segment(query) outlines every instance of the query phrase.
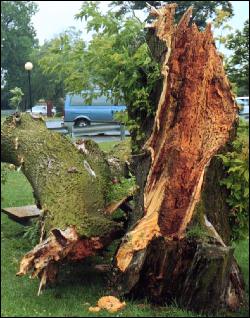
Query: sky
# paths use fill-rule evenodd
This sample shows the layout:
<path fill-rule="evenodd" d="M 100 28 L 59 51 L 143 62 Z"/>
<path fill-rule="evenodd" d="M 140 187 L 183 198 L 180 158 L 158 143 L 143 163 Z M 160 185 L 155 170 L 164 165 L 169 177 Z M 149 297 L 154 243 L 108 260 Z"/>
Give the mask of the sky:
<path fill-rule="evenodd" d="M 44 43 L 44 40 L 49 40 L 66 29 L 71 26 L 75 26 L 79 30 L 83 31 L 83 38 L 87 41 L 91 39 L 91 35 L 85 31 L 85 25 L 84 21 L 76 20 L 74 19 L 74 15 L 79 12 L 83 1 L 35 1 L 39 7 L 39 12 L 33 16 L 32 21 L 37 33 L 37 36 L 41 45 Z M 238 29 L 242 29 L 244 22 L 249 16 L 249 1 L 231 1 L 233 6 L 235 16 L 230 20 L 229 24 L 233 27 L 234 30 Z M 110 1 L 101 1 L 101 7 L 103 11 L 107 10 L 107 6 Z"/>

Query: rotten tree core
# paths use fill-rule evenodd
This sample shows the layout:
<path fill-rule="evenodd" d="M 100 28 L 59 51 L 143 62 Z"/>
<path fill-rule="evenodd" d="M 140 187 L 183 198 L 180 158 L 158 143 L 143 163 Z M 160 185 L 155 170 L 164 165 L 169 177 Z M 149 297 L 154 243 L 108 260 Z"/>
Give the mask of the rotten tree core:
<path fill-rule="evenodd" d="M 199 201 L 205 169 L 220 147 L 226 143 L 236 118 L 236 105 L 227 79 L 223 67 L 223 62 L 216 50 L 210 24 L 203 32 L 199 31 L 195 24 L 189 25 L 190 18 L 192 13 L 191 9 L 187 10 L 178 25 L 174 25 L 175 4 L 157 10 L 158 14 L 157 19 L 151 26 L 159 40 L 165 43 L 167 49 L 162 61 L 163 88 L 159 102 L 152 134 L 145 146 L 151 153 L 152 162 L 144 192 L 144 207 L 145 215 L 131 232 L 127 234 L 127 242 L 122 245 L 117 255 L 117 264 L 120 270 L 125 271 L 131 260 L 134 252 L 145 248 L 154 236 L 163 236 L 166 240 L 181 239 L 185 234 L 185 230 L 192 217 L 196 206 Z"/>

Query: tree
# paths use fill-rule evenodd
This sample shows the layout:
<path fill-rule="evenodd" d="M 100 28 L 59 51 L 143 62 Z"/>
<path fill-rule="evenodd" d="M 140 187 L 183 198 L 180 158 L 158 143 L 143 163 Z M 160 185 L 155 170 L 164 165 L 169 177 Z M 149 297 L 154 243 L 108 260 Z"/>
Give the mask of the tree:
<path fill-rule="evenodd" d="M 226 44 L 227 48 L 233 51 L 231 56 L 227 60 L 227 66 L 226 66 L 230 81 L 237 86 L 237 96 L 249 96 L 249 19 L 244 24 L 243 31 L 238 30 L 234 33 L 230 35 Z"/>
<path fill-rule="evenodd" d="M 8 96 L 7 94 L 12 87 L 20 87 L 25 92 L 27 92 L 27 75 L 24 69 L 24 65 L 29 59 L 31 51 L 38 43 L 35 37 L 36 34 L 31 21 L 32 16 L 37 12 L 37 4 L 31 1 L 2 1 L 1 6 L 1 77 L 4 72 L 4 87 L 2 88 L 2 92 L 6 97 L 4 101 L 5 105 L 7 102 Z"/>
<path fill-rule="evenodd" d="M 15 107 L 16 111 L 20 111 L 19 106 L 22 100 L 23 93 L 21 89 L 17 87 L 13 88 L 15 89 L 10 90 L 10 93 L 13 95 L 10 100 L 10 104 L 14 109 Z"/>
<path fill-rule="evenodd" d="M 42 98 L 48 101 L 52 101 L 62 112 L 63 105 L 61 99 L 65 97 L 65 92 L 79 92 L 83 90 L 85 77 L 87 77 L 84 71 L 83 64 L 83 58 L 85 45 L 83 41 L 80 37 L 81 33 L 73 27 L 71 27 L 51 40 L 44 43 L 44 45 L 32 50 L 32 52 L 29 59 L 33 61 L 34 67 L 32 72 L 33 94 L 33 99 L 37 100 Z"/>
<path fill-rule="evenodd" d="M 113 187 L 110 182 L 121 170 L 116 168 L 110 180 L 110 163 L 116 166 L 114 158 L 107 163 L 96 146 L 82 142 L 76 144 L 81 156 L 66 138 L 44 131 L 45 127 L 27 115 L 16 114 L 7 120 L 2 129 L 2 159 L 21 167 L 33 186 L 38 203 L 43 210 L 43 227 L 47 232 L 46 238 L 22 259 L 19 275 L 33 269 L 33 276 L 40 276 L 41 284 L 55 278 L 56 264 L 68 260 L 81 260 L 103 248 L 121 228 L 126 232 L 119 244 L 114 257 L 112 277 L 112 293 L 122 295 L 130 294 L 136 297 L 146 297 L 155 303 L 164 303 L 176 300 L 180 306 L 198 311 L 215 312 L 221 307 L 238 308 L 243 300 L 243 289 L 240 271 L 233 256 L 233 249 L 227 246 L 229 239 L 227 193 L 218 187 L 223 171 L 216 154 L 224 151 L 234 136 L 237 110 L 223 67 L 223 63 L 215 48 L 210 25 L 201 33 L 195 25 L 190 26 L 191 8 L 187 11 L 176 27 L 174 23 L 174 4 L 157 9 L 157 18 L 148 30 L 147 46 L 142 46 L 142 54 L 146 51 L 160 68 L 161 76 L 154 74 L 155 69 L 137 57 L 141 50 L 131 41 L 132 52 L 122 59 L 114 56 L 114 67 L 120 66 L 120 77 L 107 71 L 111 78 L 106 77 L 104 68 L 99 74 L 91 73 L 90 83 L 105 84 L 104 79 L 109 81 L 102 89 L 114 88 L 116 93 L 124 88 L 124 97 L 129 107 L 135 108 L 137 100 L 131 98 L 125 80 L 130 80 L 125 73 L 133 75 L 131 61 L 139 62 L 133 67 L 137 84 L 132 82 L 132 96 L 138 90 L 139 107 L 153 105 L 157 110 L 152 126 L 140 126 L 138 130 L 144 129 L 148 137 L 142 149 L 134 149 L 129 161 L 138 185 L 133 212 L 126 207 L 130 221 L 116 225 L 107 215 L 123 204 L 129 194 L 107 207 L 107 195 Z M 125 21 L 122 28 L 115 29 L 115 18 L 111 12 L 106 16 L 99 15 L 92 3 L 85 4 L 84 9 L 92 12 L 91 26 L 100 28 L 104 37 L 109 33 L 107 50 L 100 50 L 104 60 L 110 45 L 115 50 L 120 37 L 112 36 L 112 30 L 121 34 L 122 47 L 132 32 L 123 34 L 125 27 L 135 26 Z M 59 191 L 53 186 L 63 179 L 67 178 Z M 71 199 L 67 201 L 62 193 L 70 188 Z M 92 58 L 100 53 L 89 46 Z M 153 72 L 154 86 L 150 80 L 150 68 Z M 96 45 L 101 39 L 98 34 L 93 41 Z M 136 71 L 142 64 L 147 72 Z M 126 53 L 125 47 L 120 56 Z M 118 80 L 114 84 L 112 78 Z M 53 138 L 53 146 L 49 145 Z"/>
<path fill-rule="evenodd" d="M 147 8 L 147 3 L 154 7 L 159 7 L 164 4 L 176 3 L 179 5 L 176 9 L 176 20 L 179 21 L 179 20 L 187 9 L 191 6 L 193 6 L 193 12 L 192 16 L 191 21 L 195 22 L 198 27 L 205 27 L 207 20 L 215 17 L 216 9 L 221 8 L 225 12 L 227 12 L 231 17 L 233 14 L 232 4 L 228 1 L 112 1 L 111 5 L 114 7 L 119 7 L 118 14 L 123 14 L 127 12 L 130 12 L 134 10 L 141 10 Z"/>
<path fill-rule="evenodd" d="M 86 76 L 83 65 L 85 44 L 81 37 L 81 32 L 77 31 L 74 27 L 70 27 L 70 28 L 44 44 L 39 50 L 36 57 L 38 66 L 44 76 L 48 77 L 50 81 L 54 83 L 54 92 L 57 96 L 57 87 L 64 87 L 67 92 L 76 91 L 82 91 L 84 84 L 84 77 Z"/>
<path fill-rule="evenodd" d="M 217 47 L 219 51 L 220 49 L 221 44 L 224 45 L 228 39 L 228 35 L 226 34 L 225 34 L 227 30 L 230 31 L 233 29 L 229 23 L 225 23 L 230 19 L 231 16 L 229 12 L 225 11 L 222 9 L 215 9 L 215 13 L 216 15 L 212 23 L 213 29 L 218 31 L 219 33 L 216 38 L 214 39 L 218 41 L 218 45 Z M 224 55 L 221 52 L 222 56 Z"/>
<path fill-rule="evenodd" d="M 65 95 L 63 82 L 58 75 L 56 71 L 48 73 L 47 74 L 41 64 L 41 60 L 46 56 L 49 49 L 49 42 L 42 46 L 34 49 L 33 50 L 30 56 L 30 59 L 33 63 L 34 67 L 32 71 L 32 98 L 33 100 L 32 105 L 40 99 L 44 99 L 48 102 L 51 101 L 57 108 L 57 112 L 62 112 L 62 106 L 60 101 Z"/>
<path fill-rule="evenodd" d="M 118 99 L 124 98 L 129 106 L 130 117 L 128 123 L 134 140 L 141 141 L 141 146 L 144 142 L 146 137 L 143 132 L 138 130 L 142 118 L 145 125 L 154 118 L 155 106 L 150 105 L 148 101 L 148 95 L 155 83 L 160 77 L 160 70 L 158 64 L 152 59 L 145 40 L 144 24 L 134 18 L 117 17 L 115 13 L 110 11 L 106 16 L 102 14 L 94 2 L 84 2 L 82 12 L 77 15 L 78 19 L 88 17 L 88 31 L 93 31 L 95 34 L 92 41 L 87 46 L 77 34 L 71 32 L 67 32 L 52 40 L 45 56 L 40 61 L 40 65 L 47 74 L 55 72 L 64 82 L 64 87 L 67 92 L 81 93 L 83 89 L 90 91 L 85 97 L 89 99 L 93 98 L 96 93 L 94 89 L 100 87 L 100 93 L 110 97 L 110 91 L 113 98 Z M 139 79 L 148 84 L 138 86 Z M 133 142 L 133 148 L 140 146 Z"/>

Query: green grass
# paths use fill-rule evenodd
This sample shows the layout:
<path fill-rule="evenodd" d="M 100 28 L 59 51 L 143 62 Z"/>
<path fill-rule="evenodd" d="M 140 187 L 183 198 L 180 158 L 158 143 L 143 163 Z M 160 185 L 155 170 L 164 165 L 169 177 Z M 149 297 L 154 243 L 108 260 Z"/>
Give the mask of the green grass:
<path fill-rule="evenodd" d="M 7 116 L 5 116 L 1 115 L 1 124 L 4 122 Z"/>
<path fill-rule="evenodd" d="M 95 314 L 88 311 L 89 306 L 94 306 L 99 298 L 105 294 L 105 286 L 106 284 L 105 275 L 98 273 L 93 270 L 93 263 L 102 261 L 101 257 L 97 258 L 90 258 L 82 264 L 68 265 L 62 266 L 59 277 L 58 283 L 54 286 L 47 289 L 38 297 L 36 296 L 38 287 L 38 279 L 32 280 L 27 277 L 16 277 L 16 275 L 21 257 L 32 248 L 32 244 L 28 239 L 23 237 L 26 227 L 22 226 L 11 220 L 7 216 L 2 214 L 1 217 L 1 273 L 2 277 L 1 284 L 2 296 L 1 317 L 45 317 L 49 316 L 54 317 L 95 317 Z M 19 206 L 34 203 L 31 187 L 22 173 L 15 171 L 7 171 L 7 180 L 2 189 L 2 207 L 11 206 Z M 161 307 L 153 307 L 145 301 L 127 301 L 127 305 L 124 310 L 112 316 L 117 317 L 199 317 L 199 315 L 186 311 L 180 309 L 175 306 Z M 235 254 L 242 269 L 246 283 L 248 281 L 248 262 L 249 258 L 248 251 L 249 240 L 237 243 Z M 247 317 L 247 309 L 237 313 L 237 316 Z M 109 316 L 108 312 L 102 311 L 96 315 L 102 317 Z M 228 313 L 223 316 L 230 316 Z"/>
<path fill-rule="evenodd" d="M 239 263 L 241 267 L 241 268 L 245 283 L 246 284 L 245 287 L 247 294 L 249 294 L 249 239 L 238 242 L 237 244 L 234 244 L 235 248 L 235 250 L 234 254 Z"/>
<path fill-rule="evenodd" d="M 37 297 L 38 283 L 38 279 L 32 280 L 27 277 L 16 277 L 16 275 L 21 257 L 32 248 L 31 242 L 23 237 L 26 228 L 11 220 L 5 215 L 1 213 L 1 272 L 2 278 L 1 283 L 2 297 L 1 316 L 6 317 L 35 317 L 44 317 L 48 316 L 55 317 L 93 317 L 96 315 L 88 311 L 89 306 L 94 306 L 99 298 L 105 294 L 105 288 L 106 284 L 105 275 L 98 273 L 93 270 L 93 263 L 102 259 L 90 258 L 82 264 L 78 265 L 66 265 L 61 269 L 59 279 L 57 285 L 46 289 L 41 296 Z M 6 183 L 2 186 L 2 207 L 27 205 L 34 203 L 31 187 L 22 173 L 15 171 L 8 171 Z M 147 303 L 128 301 L 125 310 L 113 315 L 121 317 L 135 316 L 140 317 L 154 316 L 161 317 L 170 316 L 187 317 L 193 317 L 193 313 L 183 311 L 174 307 L 161 307 L 156 309 Z M 103 311 L 97 314 L 101 317 L 110 317 L 108 312 Z"/>
<path fill-rule="evenodd" d="M 99 143 L 100 148 L 105 152 L 109 152 L 115 145 L 120 143 L 120 141 L 111 141 L 109 142 L 103 142 Z"/>

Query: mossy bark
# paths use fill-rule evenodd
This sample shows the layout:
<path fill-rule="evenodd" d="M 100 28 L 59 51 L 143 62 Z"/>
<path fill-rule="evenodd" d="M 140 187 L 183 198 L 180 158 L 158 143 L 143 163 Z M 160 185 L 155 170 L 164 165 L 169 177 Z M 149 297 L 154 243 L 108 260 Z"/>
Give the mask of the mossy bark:
<path fill-rule="evenodd" d="M 111 216 L 104 211 L 108 203 L 107 196 L 112 186 L 111 171 L 104 154 L 93 141 L 81 141 L 74 144 L 67 138 L 57 133 L 50 132 L 41 118 L 35 118 L 27 114 L 16 113 L 6 119 L 1 129 L 1 161 L 13 164 L 24 173 L 33 188 L 34 194 L 38 207 L 42 210 L 40 243 L 24 256 L 21 261 L 18 275 L 23 275 L 32 270 L 32 277 L 38 276 L 40 280 L 39 294 L 47 282 L 54 281 L 58 270 L 58 265 L 62 260 L 72 261 L 81 260 L 95 253 L 109 244 L 114 240 L 124 234 L 123 224 L 113 221 Z"/>
<path fill-rule="evenodd" d="M 52 228 L 57 228 L 63 230 L 70 226 L 76 227 L 78 235 L 86 237 L 105 236 L 119 226 L 105 215 L 102 213 L 106 204 L 106 197 L 111 187 L 110 170 L 104 155 L 99 148 L 93 141 L 85 141 L 85 152 L 81 152 L 65 137 L 57 133 L 53 133 L 48 130 L 41 119 L 34 119 L 28 114 L 17 114 L 15 116 L 7 118 L 2 126 L 1 137 L 1 153 L 2 161 L 11 163 L 19 167 L 27 178 L 32 186 L 38 206 L 42 209 L 45 221 L 45 227 L 48 233 Z"/>

